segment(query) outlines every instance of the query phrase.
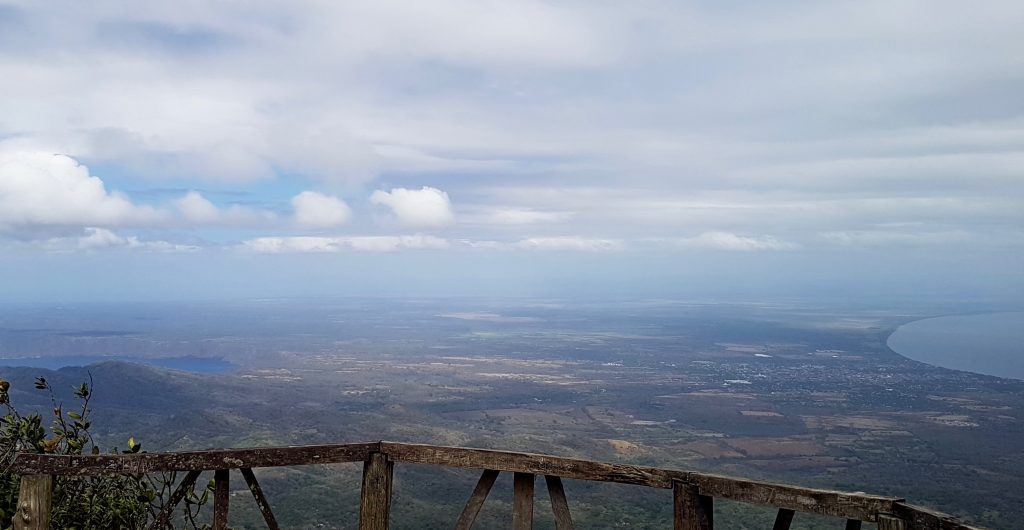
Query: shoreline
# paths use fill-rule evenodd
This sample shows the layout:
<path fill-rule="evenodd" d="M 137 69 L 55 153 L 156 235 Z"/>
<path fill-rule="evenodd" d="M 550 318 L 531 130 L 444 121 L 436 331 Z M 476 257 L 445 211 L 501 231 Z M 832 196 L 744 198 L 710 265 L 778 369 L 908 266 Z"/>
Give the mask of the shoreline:
<path fill-rule="evenodd" d="M 1005 379 L 1024 381 L 1024 330 L 1024 326 L 1015 326 L 1013 321 L 1024 322 L 1024 311 L 994 311 L 932 316 L 903 323 L 891 331 L 885 341 L 886 347 L 892 352 L 907 359 L 934 367 Z M 1020 345 L 1013 351 L 1006 351 L 1010 343 Z M 966 321 L 982 319 L 976 327 Z M 996 323 L 983 322 L 987 317 Z M 968 363 L 968 355 L 974 361 Z M 1008 333 L 1007 329 L 1017 331 Z"/>

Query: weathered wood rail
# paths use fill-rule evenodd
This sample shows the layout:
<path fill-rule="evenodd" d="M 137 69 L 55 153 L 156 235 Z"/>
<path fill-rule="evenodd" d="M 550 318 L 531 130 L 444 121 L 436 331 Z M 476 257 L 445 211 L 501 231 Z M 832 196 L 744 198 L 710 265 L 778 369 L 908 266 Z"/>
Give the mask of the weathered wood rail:
<path fill-rule="evenodd" d="M 716 498 L 779 508 L 773 530 L 787 530 L 798 512 L 820 514 L 844 520 L 846 530 L 859 530 L 862 521 L 877 523 L 879 530 L 975 530 L 952 516 L 906 503 L 900 498 L 799 487 L 697 472 L 601 462 L 536 454 L 382 441 L 366 443 L 117 455 L 69 456 L 65 455 L 17 454 L 9 471 L 23 476 L 18 511 L 12 522 L 15 530 L 43 530 L 48 528 L 52 475 L 85 476 L 180 471 L 187 472 L 151 529 L 160 530 L 166 528 L 176 504 L 180 503 L 203 471 L 215 472 L 213 530 L 227 530 L 230 470 L 240 470 L 270 530 L 280 528 L 252 468 L 364 462 L 359 515 L 359 530 L 386 530 L 389 526 L 394 464 L 401 462 L 482 470 L 482 475 L 454 526 L 455 530 L 470 530 L 500 472 L 514 474 L 512 529 L 529 530 L 533 525 L 535 476 L 544 475 L 557 530 L 573 530 L 573 523 L 562 479 L 609 482 L 673 490 L 674 530 L 714 530 L 713 505 Z"/>

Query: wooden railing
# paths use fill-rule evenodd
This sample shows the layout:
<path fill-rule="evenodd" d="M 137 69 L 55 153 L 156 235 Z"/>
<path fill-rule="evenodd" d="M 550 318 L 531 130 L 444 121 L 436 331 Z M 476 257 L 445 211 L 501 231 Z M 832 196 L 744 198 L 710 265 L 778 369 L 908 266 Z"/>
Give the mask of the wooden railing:
<path fill-rule="evenodd" d="M 467 530 L 472 526 L 500 472 L 514 473 L 512 528 L 518 530 L 532 529 L 535 476 L 544 475 L 557 530 L 572 530 L 573 523 L 562 479 L 609 482 L 673 490 L 674 529 L 679 530 L 710 530 L 714 528 L 713 505 L 716 498 L 779 508 L 773 530 L 787 530 L 797 512 L 813 513 L 844 519 L 846 530 L 859 530 L 862 521 L 877 523 L 879 530 L 973 530 L 953 517 L 907 503 L 899 498 L 799 487 L 696 472 L 600 462 L 527 453 L 388 442 L 116 455 L 67 456 L 18 453 L 9 471 L 22 476 L 19 507 L 13 522 L 15 530 L 44 530 L 48 528 L 53 475 L 86 476 L 177 471 L 187 471 L 151 528 L 157 530 L 166 528 L 173 511 L 203 471 L 214 471 L 213 530 L 227 530 L 230 470 L 240 470 L 270 530 L 280 528 L 252 470 L 263 467 L 364 462 L 359 515 L 359 530 L 387 530 L 389 523 L 394 463 L 401 462 L 483 470 L 482 474 L 453 528 Z"/>

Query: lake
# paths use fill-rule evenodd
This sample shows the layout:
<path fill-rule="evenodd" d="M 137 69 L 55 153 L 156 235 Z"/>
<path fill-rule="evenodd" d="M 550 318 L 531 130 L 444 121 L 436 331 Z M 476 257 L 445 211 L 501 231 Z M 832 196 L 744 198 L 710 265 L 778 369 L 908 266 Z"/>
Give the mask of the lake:
<path fill-rule="evenodd" d="M 936 317 L 912 322 L 899 327 L 889 338 L 887 344 L 894 351 L 906 357 L 932 365 L 989 375 L 1024 380 L 1024 312 L 1005 312 L 1001 313 Z"/>

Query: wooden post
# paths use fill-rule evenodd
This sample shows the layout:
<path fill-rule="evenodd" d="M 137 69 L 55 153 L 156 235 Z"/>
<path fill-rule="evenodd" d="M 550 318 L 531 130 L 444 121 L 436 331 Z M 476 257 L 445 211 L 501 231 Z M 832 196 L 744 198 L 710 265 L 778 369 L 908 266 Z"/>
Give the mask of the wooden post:
<path fill-rule="evenodd" d="M 862 521 L 852 519 L 848 519 L 844 530 L 861 530 L 862 526 Z"/>
<path fill-rule="evenodd" d="M 472 527 L 479 512 L 483 505 L 499 474 L 499 471 L 493 470 L 485 470 L 482 474 L 475 488 L 467 502 L 462 513 L 455 526 L 455 530 L 470 530 Z"/>
<path fill-rule="evenodd" d="M 213 530 L 228 530 L 229 492 L 229 470 L 223 469 L 215 470 L 214 483 L 215 481 L 214 498 Z"/>
<path fill-rule="evenodd" d="M 12 521 L 13 530 L 49 530 L 51 505 L 53 492 L 53 477 L 49 475 L 24 475 L 21 479 L 17 510 Z"/>
<path fill-rule="evenodd" d="M 674 510 L 674 530 L 713 530 L 713 497 L 700 495 L 698 486 L 679 482 L 673 482 Z"/>
<path fill-rule="evenodd" d="M 877 523 L 878 527 L 878 530 L 905 530 L 907 525 L 906 525 L 904 520 L 887 514 L 879 514 Z"/>
<path fill-rule="evenodd" d="M 386 454 L 376 452 L 370 454 L 369 458 L 364 464 L 360 506 L 359 530 L 388 530 L 393 477 L 393 463 L 388 458 Z"/>
<path fill-rule="evenodd" d="M 513 530 L 532 530 L 533 524 L 534 498 L 534 483 L 535 475 L 527 473 L 514 473 L 514 489 L 512 526 Z"/>
<path fill-rule="evenodd" d="M 574 528 L 564 488 L 560 477 L 553 475 L 546 475 L 545 477 L 554 516 L 556 530 L 572 530 Z"/>
<path fill-rule="evenodd" d="M 795 513 L 793 509 L 779 509 L 773 528 L 773 530 L 789 530 Z"/>

